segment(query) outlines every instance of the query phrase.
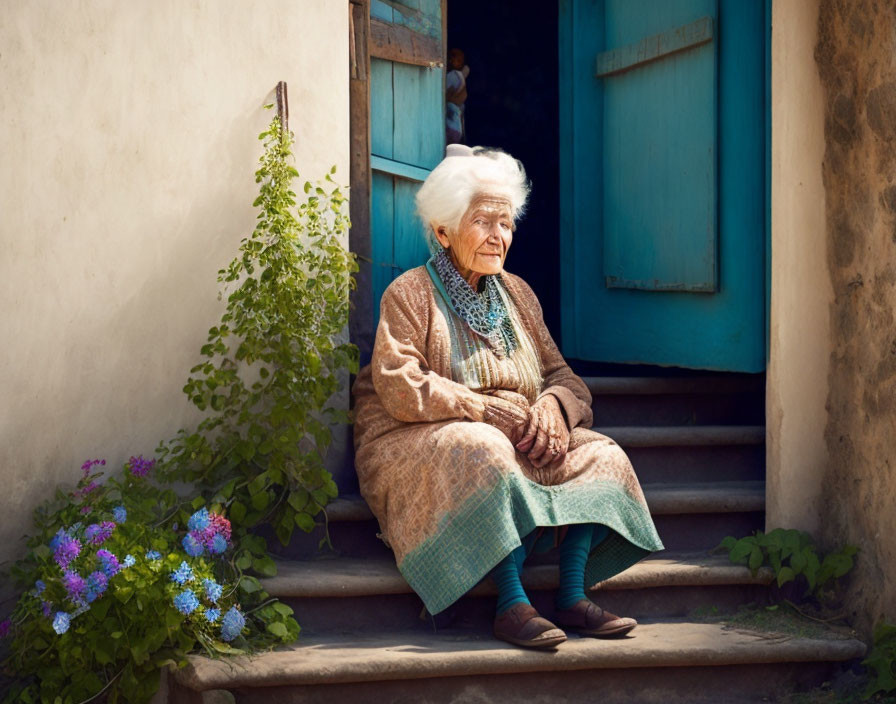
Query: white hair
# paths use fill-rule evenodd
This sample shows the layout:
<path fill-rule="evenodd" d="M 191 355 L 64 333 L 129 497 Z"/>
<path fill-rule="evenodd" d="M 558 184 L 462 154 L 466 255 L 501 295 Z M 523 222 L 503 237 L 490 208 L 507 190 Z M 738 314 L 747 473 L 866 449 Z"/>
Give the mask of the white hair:
<path fill-rule="evenodd" d="M 529 192 L 529 185 L 522 163 L 501 150 L 481 147 L 475 147 L 463 156 L 447 156 L 433 169 L 420 188 L 416 196 L 417 212 L 424 226 L 426 240 L 432 253 L 440 251 L 441 247 L 435 237 L 433 229 L 443 226 L 450 230 L 456 230 L 475 196 L 484 194 L 506 198 L 509 202 L 514 223 L 523 213 Z"/>

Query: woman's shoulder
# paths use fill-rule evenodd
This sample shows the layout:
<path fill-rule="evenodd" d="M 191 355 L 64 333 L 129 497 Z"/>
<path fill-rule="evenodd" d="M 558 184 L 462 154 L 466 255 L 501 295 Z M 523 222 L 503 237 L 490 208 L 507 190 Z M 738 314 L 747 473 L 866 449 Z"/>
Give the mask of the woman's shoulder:
<path fill-rule="evenodd" d="M 511 273 L 505 270 L 501 273 L 501 277 L 506 286 L 515 297 L 522 297 L 527 299 L 531 298 L 537 300 L 534 292 L 527 282 L 519 276 Z"/>
<path fill-rule="evenodd" d="M 382 296 L 381 304 L 392 305 L 396 303 L 403 303 L 418 309 L 422 305 L 427 305 L 427 301 L 431 299 L 432 285 L 431 280 L 425 266 L 420 266 L 408 270 L 401 274 L 388 285 Z"/>
<path fill-rule="evenodd" d="M 386 288 L 386 293 L 392 294 L 417 291 L 426 292 L 431 288 L 431 281 L 425 266 L 418 266 L 404 272 L 394 279 Z"/>

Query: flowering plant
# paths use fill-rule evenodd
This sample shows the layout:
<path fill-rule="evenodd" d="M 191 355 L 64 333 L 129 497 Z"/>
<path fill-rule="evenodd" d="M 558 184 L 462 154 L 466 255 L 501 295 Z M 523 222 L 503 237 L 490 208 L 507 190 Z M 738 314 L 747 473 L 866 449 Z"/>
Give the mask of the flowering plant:
<path fill-rule="evenodd" d="M 162 665 L 182 663 L 189 652 L 201 649 L 210 655 L 244 652 L 294 640 L 300 630 L 289 607 L 268 598 L 255 578 L 243 574 L 237 563 L 244 548 L 233 549 L 230 521 L 223 515 L 223 506 L 183 502 L 173 491 L 159 487 L 153 480 L 154 462 L 135 456 L 126 465 L 122 473 L 103 482 L 104 460 L 90 460 L 82 466 L 83 475 L 74 491 L 62 492 L 34 512 L 38 533 L 29 540 L 30 553 L 12 569 L 24 589 L 11 617 L 0 625 L 8 650 L 4 669 L 18 678 L 11 686 L 4 702 L 80 702 L 105 691 L 110 702 L 125 694 L 128 701 L 146 701 L 158 686 L 158 670 Z"/>

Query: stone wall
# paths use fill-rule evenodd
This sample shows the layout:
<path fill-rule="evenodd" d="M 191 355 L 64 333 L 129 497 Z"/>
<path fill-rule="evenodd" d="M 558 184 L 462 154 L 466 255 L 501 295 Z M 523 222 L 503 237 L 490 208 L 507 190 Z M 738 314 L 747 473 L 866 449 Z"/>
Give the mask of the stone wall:
<path fill-rule="evenodd" d="M 848 541 L 861 549 L 848 600 L 860 630 L 867 635 L 873 623 L 883 618 L 896 623 L 896 444 L 896 4 L 890 0 L 823 0 L 820 7 L 816 59 L 825 93 L 825 128 L 826 148 L 823 168 L 826 202 L 828 265 L 835 296 L 830 308 L 831 346 L 825 439 L 829 458 L 822 488 L 822 537 L 830 548 Z"/>
<path fill-rule="evenodd" d="M 263 108 L 279 79 L 288 82 L 297 167 L 304 178 L 320 179 L 334 163 L 341 183 L 349 179 L 348 3 L 343 0 L 234 0 L 226 3 L 207 0 L 4 0 L 0 28 L 0 270 L 3 344 L 0 356 L 0 563 L 23 550 L 18 538 L 29 529 L 31 509 L 59 483 L 74 483 L 85 458 L 101 457 L 118 466 L 132 454 L 151 454 L 159 442 L 196 419 L 181 390 L 209 328 L 220 316 L 216 272 L 234 256 L 240 240 L 254 229 L 255 168 L 262 149 L 257 137 L 272 116 Z"/>

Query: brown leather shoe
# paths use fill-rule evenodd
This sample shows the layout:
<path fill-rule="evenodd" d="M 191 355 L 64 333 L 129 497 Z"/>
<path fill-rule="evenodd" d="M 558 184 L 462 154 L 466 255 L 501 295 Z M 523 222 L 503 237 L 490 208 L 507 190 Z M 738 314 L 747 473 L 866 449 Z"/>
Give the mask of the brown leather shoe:
<path fill-rule="evenodd" d="M 633 629 L 637 624 L 636 620 L 628 617 L 620 617 L 604 610 L 588 599 L 582 599 L 569 609 L 557 610 L 554 616 L 557 623 L 568 629 L 573 630 L 582 635 L 601 637 L 619 636 L 627 633 Z"/>
<path fill-rule="evenodd" d="M 566 640 L 566 634 L 552 623 L 540 616 L 534 607 L 524 602 L 518 602 L 496 617 L 494 624 L 494 634 L 497 638 L 516 645 L 532 648 L 553 648 Z"/>

